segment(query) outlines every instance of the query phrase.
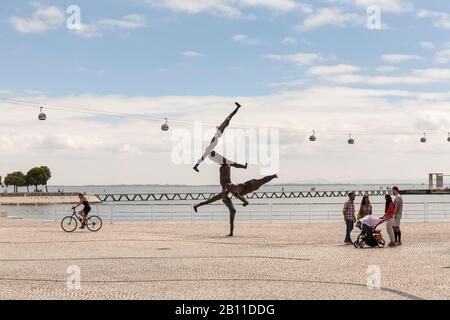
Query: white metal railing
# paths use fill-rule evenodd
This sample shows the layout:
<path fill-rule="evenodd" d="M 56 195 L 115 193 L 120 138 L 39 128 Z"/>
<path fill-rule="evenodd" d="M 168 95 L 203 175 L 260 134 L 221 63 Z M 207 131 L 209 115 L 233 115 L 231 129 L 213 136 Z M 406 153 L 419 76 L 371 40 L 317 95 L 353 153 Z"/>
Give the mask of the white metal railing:
<path fill-rule="evenodd" d="M 126 204 L 104 204 L 93 205 L 93 214 L 101 216 L 106 223 L 135 222 L 162 223 L 199 223 L 228 221 L 229 217 L 228 209 L 221 203 L 203 207 L 199 209 L 199 213 L 195 213 L 191 203 L 136 203 L 132 205 Z M 343 202 L 304 203 L 294 202 L 270 202 L 253 203 L 248 207 L 244 208 L 236 202 L 237 215 L 236 220 L 242 222 L 278 223 L 301 222 L 314 222 L 341 221 Z M 436 221 L 450 221 L 450 202 L 426 202 L 404 202 L 403 221 L 431 222 Z M 12 215 L 58 221 L 70 213 L 67 209 L 67 205 L 41 206 L 43 205 L 31 205 L 1 206 Z M 373 202 L 374 216 L 382 216 L 384 211 L 384 203 Z"/>
<path fill-rule="evenodd" d="M 200 208 L 198 214 L 193 211 L 192 204 L 163 204 L 159 204 L 142 204 L 130 206 L 123 205 L 105 204 L 95 206 L 94 213 L 103 217 L 108 223 L 125 222 L 176 223 L 180 222 L 189 223 L 216 222 L 229 221 L 229 210 L 221 203 Z M 237 213 L 236 220 L 242 222 L 278 223 L 297 222 L 311 222 L 342 221 L 342 203 L 296 203 L 270 202 L 253 204 L 246 208 L 236 204 Z M 450 221 L 450 202 L 410 202 L 404 204 L 403 217 L 404 221 L 432 222 L 437 221 Z M 373 203 L 374 215 L 382 217 L 384 210 L 384 203 Z"/>

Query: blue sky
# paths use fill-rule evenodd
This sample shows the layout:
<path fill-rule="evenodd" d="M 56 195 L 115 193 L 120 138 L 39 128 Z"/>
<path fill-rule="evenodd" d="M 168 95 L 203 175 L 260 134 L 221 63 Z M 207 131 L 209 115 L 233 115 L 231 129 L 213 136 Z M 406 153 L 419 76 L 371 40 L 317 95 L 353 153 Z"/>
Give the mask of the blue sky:
<path fill-rule="evenodd" d="M 369 69 L 364 74 L 376 75 L 373 69 L 386 64 L 380 57 L 385 54 L 419 55 L 423 59 L 396 65 L 398 75 L 416 68 L 442 67 L 433 61 L 436 53 L 448 39 L 448 30 L 434 27 L 435 18 L 418 18 L 417 11 L 424 9 L 431 11 L 450 12 L 450 4 L 442 1 L 406 1 L 416 8 L 399 12 L 381 9 L 383 22 L 390 29 L 378 31 L 369 30 L 362 24 L 349 21 L 339 26 L 325 24 L 309 30 L 295 30 L 311 15 L 303 14 L 298 8 L 285 11 L 263 6 L 241 6 L 235 1 L 228 1 L 242 13 L 242 17 L 229 17 L 208 9 L 193 14 L 180 9 L 163 7 L 164 1 L 135 1 L 42 1 L 35 3 L 24 1 L 4 2 L 0 4 L 0 33 L 2 58 L 0 64 L 3 75 L 0 80 L 0 87 L 5 90 L 35 90 L 51 95 L 85 94 L 166 95 L 211 95 L 250 96 L 276 92 L 280 89 L 269 84 L 290 80 L 304 80 L 304 73 L 310 65 L 296 66 L 291 63 L 266 59 L 264 55 L 274 54 L 319 53 L 327 57 L 319 64 L 326 65 L 348 64 Z M 134 28 L 118 28 L 101 31 L 101 35 L 90 37 L 76 35 L 67 30 L 62 23 L 43 32 L 18 32 L 11 21 L 11 16 L 29 20 L 38 7 L 57 6 L 63 13 L 70 4 L 80 5 L 83 24 L 93 24 L 102 19 L 122 19 L 125 15 L 140 14 L 146 19 L 145 25 Z M 309 4 L 314 11 L 323 8 L 339 8 L 344 13 L 366 17 L 365 6 L 352 5 L 353 1 L 332 4 L 326 1 L 302 1 L 301 4 Z M 424 49 L 418 45 L 423 41 L 435 43 L 436 49 Z M 199 52 L 202 56 L 189 58 L 182 56 L 187 51 Z M 240 43 L 232 40 L 237 35 L 245 35 L 249 40 L 244 40 Z M 444 88 L 445 84 L 434 84 L 423 89 Z M 293 43 L 281 44 L 286 37 Z M 317 79 L 307 79 L 309 84 Z"/>
<path fill-rule="evenodd" d="M 336 181 L 398 179 L 425 179 L 428 171 L 450 172 L 445 160 L 450 154 L 447 143 L 442 146 L 450 129 L 448 109 L 450 70 L 450 3 L 442 1 L 390 0 L 331 0 L 313 1 L 281 0 L 205 0 L 59 1 L 44 0 L 40 1 L 1 1 L 0 6 L 0 97 L 32 100 L 44 104 L 78 105 L 116 112 L 137 113 L 178 120 L 219 122 L 229 112 L 237 98 L 249 108 L 235 121 L 255 125 L 300 130 L 300 137 L 288 132 L 281 132 L 281 182 L 321 179 Z M 167 165 L 172 145 L 170 136 L 161 137 L 158 123 L 149 130 L 149 124 L 106 117 L 53 113 L 45 125 L 28 118 L 30 111 L 0 102 L 4 116 L 0 123 L 0 146 L 9 157 L 0 160 L 2 171 L 24 169 L 34 164 L 50 163 L 56 171 L 54 183 L 64 184 L 139 183 L 188 183 L 192 181 L 190 166 Z M 66 27 L 67 7 L 77 4 L 81 10 L 81 30 L 73 31 Z M 369 30 L 366 26 L 368 5 L 377 5 L 381 13 L 381 30 Z M 213 183 L 217 178 L 216 167 L 208 166 L 204 175 L 199 175 L 195 183 Z M 88 180 L 66 170 L 64 166 L 77 166 L 77 162 L 87 164 Z M 362 142 L 349 152 L 344 142 L 350 132 L 365 132 L 356 140 Z M 322 133 L 320 143 L 313 147 L 305 140 L 313 128 Z M 150 162 L 173 172 L 175 177 L 165 175 L 160 169 L 141 169 Z M 418 149 L 417 140 L 423 132 L 429 133 L 430 143 Z M 406 165 L 400 168 L 384 163 L 387 154 Z M 117 171 L 126 162 L 131 168 L 127 174 L 109 175 L 110 170 Z M 389 136 L 390 142 L 386 147 L 386 135 L 394 130 L 399 136 Z M 305 168 L 297 167 L 300 158 Z"/>

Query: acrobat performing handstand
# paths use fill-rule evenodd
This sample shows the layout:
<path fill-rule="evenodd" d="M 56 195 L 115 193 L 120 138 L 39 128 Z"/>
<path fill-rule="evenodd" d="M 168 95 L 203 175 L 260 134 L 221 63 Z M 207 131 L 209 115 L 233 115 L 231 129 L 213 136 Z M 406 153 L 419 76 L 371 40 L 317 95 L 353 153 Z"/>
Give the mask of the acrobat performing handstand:
<path fill-rule="evenodd" d="M 212 139 L 210 144 L 206 149 L 204 153 L 193 168 L 195 171 L 199 172 L 198 168 L 203 161 L 207 158 L 216 147 L 218 143 L 218 141 L 222 136 L 225 130 L 230 124 L 230 122 L 232 119 L 237 113 L 241 107 L 241 105 L 237 102 L 235 103 L 237 107 L 225 120 L 217 129 L 215 136 Z"/>
<path fill-rule="evenodd" d="M 229 183 L 224 190 L 207 201 L 194 206 L 196 213 L 199 207 L 213 203 L 217 201 L 222 200 L 229 210 L 230 214 L 230 232 L 229 236 L 233 238 L 234 232 L 234 223 L 236 214 L 236 210 L 229 196 L 230 193 L 238 199 L 243 202 L 243 206 L 246 206 L 250 203 L 245 199 L 245 195 L 254 192 L 258 190 L 264 185 L 279 177 L 275 173 L 275 175 L 267 176 L 261 179 L 253 179 L 248 181 L 241 184 L 235 184 Z"/>
<path fill-rule="evenodd" d="M 231 179 L 231 167 L 243 169 L 247 169 L 248 164 L 243 165 L 230 161 L 214 151 L 212 151 L 209 158 L 220 165 L 219 171 L 220 177 L 220 183 L 222 188 L 222 192 L 208 200 L 199 204 L 194 206 L 195 213 L 197 212 L 199 207 L 200 207 L 216 202 L 225 198 L 229 192 L 227 189 L 232 184 Z"/>
<path fill-rule="evenodd" d="M 198 168 L 203 161 L 208 157 L 214 162 L 220 165 L 220 183 L 222 187 L 222 192 L 212 197 L 208 200 L 194 206 L 195 212 L 198 212 L 198 208 L 221 200 L 229 210 L 230 216 L 230 237 L 234 236 L 234 222 L 236 214 L 236 210 L 229 196 L 230 193 L 242 202 L 244 207 L 250 205 L 244 196 L 257 190 L 274 179 L 279 177 L 276 175 L 268 176 L 261 179 L 254 179 L 238 185 L 232 184 L 231 179 L 231 167 L 247 169 L 248 164 L 243 165 L 231 161 L 214 151 L 218 143 L 218 141 L 223 134 L 225 130 L 229 125 L 231 120 L 237 113 L 242 106 L 236 102 L 236 108 L 217 129 L 217 131 L 210 144 L 202 156 L 194 167 L 195 171 L 199 172 Z"/>

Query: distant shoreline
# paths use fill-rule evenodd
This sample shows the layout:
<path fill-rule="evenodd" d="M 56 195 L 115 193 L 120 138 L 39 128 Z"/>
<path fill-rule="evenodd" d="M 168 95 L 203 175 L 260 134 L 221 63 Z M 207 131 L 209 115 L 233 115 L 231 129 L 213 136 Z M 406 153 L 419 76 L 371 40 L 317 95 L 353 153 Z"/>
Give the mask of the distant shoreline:
<path fill-rule="evenodd" d="M 79 202 L 78 194 L 46 193 L 42 193 L 38 194 L 34 193 L 21 193 L 17 194 L 0 194 L 0 205 L 43 205 L 66 204 L 74 204 Z M 102 203 L 96 196 L 88 195 L 87 197 L 89 202 L 94 203 Z"/>
<path fill-rule="evenodd" d="M 395 182 L 391 182 L 372 182 L 368 183 L 360 182 L 341 182 L 337 183 L 329 182 L 316 182 L 287 183 L 274 183 L 269 185 L 272 186 L 281 187 L 286 186 L 334 186 L 365 185 L 369 186 L 412 185 L 426 185 L 426 183 L 422 181 L 418 182 L 405 182 L 399 181 Z M 95 184 L 91 185 L 52 185 L 48 188 L 68 188 L 72 187 L 74 188 L 103 187 L 213 187 L 218 185 L 216 184 L 201 184 L 197 185 L 181 184 Z"/>

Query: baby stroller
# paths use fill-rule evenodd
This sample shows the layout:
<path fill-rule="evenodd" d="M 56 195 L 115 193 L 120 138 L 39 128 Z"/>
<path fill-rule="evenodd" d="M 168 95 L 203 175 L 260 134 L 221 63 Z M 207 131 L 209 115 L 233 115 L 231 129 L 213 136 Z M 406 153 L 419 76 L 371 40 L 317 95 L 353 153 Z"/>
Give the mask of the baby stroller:
<path fill-rule="evenodd" d="M 382 236 L 381 230 L 376 229 L 387 220 L 378 219 L 371 216 L 367 216 L 357 222 L 356 226 L 362 230 L 354 244 L 355 248 L 364 248 L 365 245 L 372 247 L 384 248 L 386 243 Z"/>

